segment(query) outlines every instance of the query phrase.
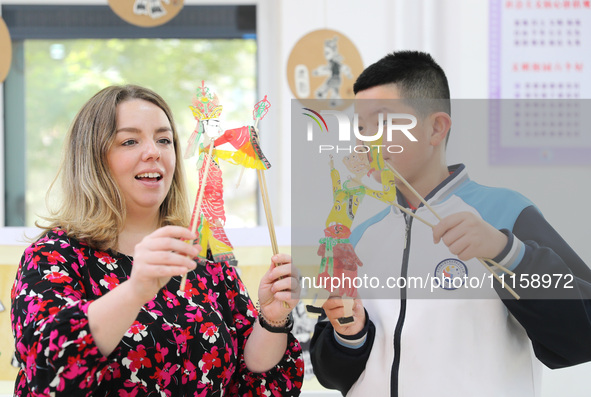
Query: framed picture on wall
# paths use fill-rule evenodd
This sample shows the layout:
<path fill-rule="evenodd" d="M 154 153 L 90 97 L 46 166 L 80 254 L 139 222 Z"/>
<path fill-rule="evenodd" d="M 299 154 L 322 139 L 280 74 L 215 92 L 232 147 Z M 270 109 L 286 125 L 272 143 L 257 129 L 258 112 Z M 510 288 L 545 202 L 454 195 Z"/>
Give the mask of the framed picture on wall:
<path fill-rule="evenodd" d="M 591 64 L 591 43 L 588 39 L 591 27 L 591 2 L 568 0 L 545 1 L 507 0 L 490 0 L 489 85 L 490 89 L 489 136 L 489 162 L 494 165 L 578 165 L 591 164 L 591 81 L 588 77 Z"/>

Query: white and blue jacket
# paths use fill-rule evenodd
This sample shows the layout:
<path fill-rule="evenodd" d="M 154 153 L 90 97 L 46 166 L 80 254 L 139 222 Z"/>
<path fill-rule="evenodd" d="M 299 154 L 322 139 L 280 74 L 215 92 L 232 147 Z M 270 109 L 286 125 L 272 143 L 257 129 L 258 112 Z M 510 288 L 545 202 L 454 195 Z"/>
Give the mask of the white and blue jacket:
<path fill-rule="evenodd" d="M 348 396 L 484 396 L 497 397 L 504 396 L 527 397 L 540 396 L 541 362 L 551 368 L 565 367 L 591 360 L 591 271 L 544 218 L 531 202 L 515 191 L 482 186 L 470 180 L 464 165 L 450 166 L 450 176 L 425 198 L 442 218 L 453 213 L 468 211 L 475 213 L 508 236 L 508 245 L 494 260 L 515 272 L 515 279 L 505 278 L 522 299 L 517 300 L 501 287 L 477 259 L 461 262 L 442 242 L 435 246 L 431 228 L 393 207 L 388 207 L 356 228 L 350 238 L 363 265 L 358 274 L 383 282 L 390 277 L 407 280 L 406 285 L 396 289 L 381 286 L 358 290 L 367 314 L 366 328 L 359 334 L 351 337 L 338 336 L 329 321 L 321 321 L 316 326 L 312 342 L 311 354 L 314 371 L 321 384 L 328 388 L 337 389 Z M 415 213 L 432 224 L 439 222 L 427 208 L 420 206 Z M 431 284 L 428 280 L 434 276 L 446 282 L 459 277 L 456 284 Z M 398 192 L 398 202 L 407 207 L 404 197 Z M 416 286 L 422 280 L 428 283 L 422 288 Z"/>

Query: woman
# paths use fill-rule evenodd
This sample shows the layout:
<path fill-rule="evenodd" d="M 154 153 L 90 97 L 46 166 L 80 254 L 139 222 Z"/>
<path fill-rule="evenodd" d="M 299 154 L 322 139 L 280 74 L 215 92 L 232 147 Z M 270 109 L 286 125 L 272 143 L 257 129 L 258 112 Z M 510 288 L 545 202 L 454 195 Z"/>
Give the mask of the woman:
<path fill-rule="evenodd" d="M 170 109 L 156 93 L 138 86 L 116 86 L 101 90 L 83 106 L 70 128 L 61 175 L 64 193 L 62 203 L 49 218 L 44 234 L 24 252 L 12 293 L 12 325 L 20 368 L 15 387 L 15 396 L 63 395 L 68 396 L 137 396 L 146 395 L 179 396 L 244 395 L 298 395 L 302 380 L 303 366 L 299 344 L 290 333 L 290 312 L 297 302 L 289 255 L 275 255 L 259 286 L 260 311 L 255 308 L 234 269 L 221 262 L 197 266 L 194 260 L 200 250 L 188 242 L 197 238 L 187 227 L 189 214 L 178 138 Z M 179 292 L 180 275 L 189 272 L 185 291 Z"/>

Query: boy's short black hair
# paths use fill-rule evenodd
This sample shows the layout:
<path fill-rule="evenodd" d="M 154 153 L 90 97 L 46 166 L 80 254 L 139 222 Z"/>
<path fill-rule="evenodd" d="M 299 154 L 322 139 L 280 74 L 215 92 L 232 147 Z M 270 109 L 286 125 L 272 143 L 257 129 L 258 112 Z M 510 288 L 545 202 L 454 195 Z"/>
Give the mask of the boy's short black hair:
<path fill-rule="evenodd" d="M 451 114 L 450 103 L 450 93 L 447 79 L 443 70 L 428 53 L 416 51 L 400 51 L 391 53 L 365 69 L 358 77 L 353 87 L 355 93 L 377 86 L 392 84 L 396 85 L 402 98 L 409 102 L 421 104 L 415 107 L 420 113 L 442 111 Z"/>

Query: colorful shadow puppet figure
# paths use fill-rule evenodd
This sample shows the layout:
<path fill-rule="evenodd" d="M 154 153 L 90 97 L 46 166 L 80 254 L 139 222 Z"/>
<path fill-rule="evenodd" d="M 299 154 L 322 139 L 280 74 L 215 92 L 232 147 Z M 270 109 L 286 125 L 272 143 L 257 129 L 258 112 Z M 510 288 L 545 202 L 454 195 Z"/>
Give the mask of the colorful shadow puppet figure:
<path fill-rule="evenodd" d="M 364 265 L 357 256 L 349 240 L 352 225 L 357 211 L 365 195 L 368 195 L 382 202 L 390 203 L 394 201 L 396 196 L 395 182 L 393 173 L 384 167 L 382 155 L 379 151 L 380 142 L 375 142 L 371 147 L 369 154 L 353 153 L 343 158 L 343 163 L 352 175 L 342 183 L 339 171 L 335 168 L 332 156 L 330 162 L 332 187 L 333 191 L 333 205 L 326 221 L 325 237 L 321 239 L 318 254 L 321 258 L 319 276 L 321 283 L 330 294 L 336 294 L 343 297 L 353 298 L 357 297 L 357 291 L 352 282 L 346 284 L 341 280 L 354 280 L 358 275 L 357 268 Z M 365 186 L 361 178 L 377 174 L 383 188 L 373 189 Z M 330 281 L 332 277 L 340 279 L 339 287 L 335 289 Z M 352 307 L 353 302 L 351 298 L 348 303 Z"/>

